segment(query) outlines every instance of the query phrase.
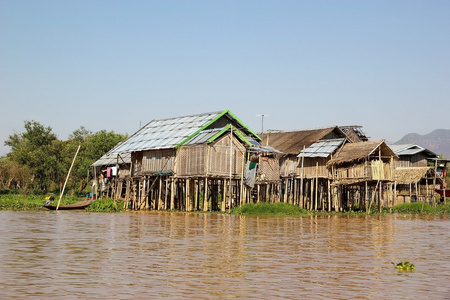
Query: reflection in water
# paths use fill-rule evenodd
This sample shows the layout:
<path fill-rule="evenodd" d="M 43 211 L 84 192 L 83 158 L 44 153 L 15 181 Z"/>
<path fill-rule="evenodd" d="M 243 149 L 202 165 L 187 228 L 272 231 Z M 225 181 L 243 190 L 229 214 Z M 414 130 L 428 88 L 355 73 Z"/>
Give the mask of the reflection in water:
<path fill-rule="evenodd" d="M 315 216 L 299 218 L 264 218 L 209 214 L 168 213 L 164 212 L 108 214 L 63 211 L 16 212 L 0 211 L 0 298 L 98 298 L 102 299 L 113 298 L 127 299 L 144 298 L 198 298 L 202 299 L 221 298 L 239 298 L 390 299 L 422 298 L 445 299 L 450 297 L 450 289 L 447 285 L 450 279 L 450 223 L 445 216 Z M 416 266 L 415 273 L 399 273 L 390 262 L 412 261 Z"/>

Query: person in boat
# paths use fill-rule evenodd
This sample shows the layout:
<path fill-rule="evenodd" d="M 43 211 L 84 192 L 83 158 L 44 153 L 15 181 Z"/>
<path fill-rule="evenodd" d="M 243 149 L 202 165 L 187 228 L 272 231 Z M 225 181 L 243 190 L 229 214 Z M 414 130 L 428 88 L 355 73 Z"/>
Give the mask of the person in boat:
<path fill-rule="evenodd" d="M 55 198 L 54 197 L 53 195 L 49 195 L 51 196 L 47 196 L 45 199 L 46 201 L 44 205 L 40 207 L 46 206 L 51 204 L 51 202 L 53 202 Z"/>

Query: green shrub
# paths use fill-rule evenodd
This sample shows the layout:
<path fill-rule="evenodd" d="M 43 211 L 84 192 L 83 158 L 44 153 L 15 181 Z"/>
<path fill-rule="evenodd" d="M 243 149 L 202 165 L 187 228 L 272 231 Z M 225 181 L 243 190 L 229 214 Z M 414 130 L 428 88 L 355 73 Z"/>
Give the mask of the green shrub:
<path fill-rule="evenodd" d="M 304 210 L 297 206 L 291 204 L 283 203 L 262 203 L 256 204 L 250 203 L 233 209 L 232 212 L 233 214 L 255 216 L 294 216 L 309 215 L 308 211 Z"/>
<path fill-rule="evenodd" d="M 397 205 L 392 208 L 392 211 L 395 213 L 420 214 L 449 214 L 450 212 L 450 204 L 441 204 L 434 206 L 431 205 L 427 203 L 421 202 L 415 202 L 413 203 L 405 203 Z"/>
<path fill-rule="evenodd" d="M 107 198 L 109 199 L 101 199 L 97 200 L 85 209 L 90 212 L 120 212 L 124 211 L 123 206 L 123 202 L 121 202 L 115 203 L 113 199 Z"/>

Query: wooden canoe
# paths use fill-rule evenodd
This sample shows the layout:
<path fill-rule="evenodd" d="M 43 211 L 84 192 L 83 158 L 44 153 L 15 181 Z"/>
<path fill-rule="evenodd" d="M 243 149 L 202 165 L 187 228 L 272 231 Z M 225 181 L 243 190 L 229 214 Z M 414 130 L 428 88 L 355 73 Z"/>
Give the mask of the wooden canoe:
<path fill-rule="evenodd" d="M 90 205 L 90 204 L 96 200 L 85 200 L 77 203 L 66 205 L 60 205 L 58 209 L 59 210 L 77 210 L 84 209 Z M 55 205 L 46 205 L 42 206 L 50 210 L 56 210 L 57 206 Z"/>

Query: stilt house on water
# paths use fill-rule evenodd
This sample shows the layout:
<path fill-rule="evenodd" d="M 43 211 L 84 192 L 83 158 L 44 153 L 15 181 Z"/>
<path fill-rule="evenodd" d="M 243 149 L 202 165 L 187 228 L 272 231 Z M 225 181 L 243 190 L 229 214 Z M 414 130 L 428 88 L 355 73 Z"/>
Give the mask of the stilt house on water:
<path fill-rule="evenodd" d="M 345 208 L 357 205 L 361 208 L 369 208 L 374 202 L 378 203 L 379 210 L 384 205 L 392 206 L 393 188 L 393 181 L 394 160 L 399 158 L 388 145 L 382 140 L 355 143 L 347 143 L 336 156 L 327 163 L 327 167 L 331 170 L 332 176 L 332 196 L 335 207 Z"/>
<path fill-rule="evenodd" d="M 394 190 L 394 205 L 402 203 L 408 203 L 418 201 L 426 201 L 432 203 L 434 200 L 436 186 L 443 186 L 443 179 L 438 172 L 438 167 L 437 163 L 439 159 L 438 155 L 433 152 L 418 145 L 412 144 L 405 144 L 403 145 L 390 145 L 391 149 L 398 155 L 399 160 L 395 161 L 394 179 L 395 183 Z"/>
<path fill-rule="evenodd" d="M 192 211 L 197 210 L 224 210 L 235 204 L 244 204 L 250 199 L 247 187 L 252 185 L 255 179 L 247 175 L 246 166 L 252 156 L 268 156 L 275 148 L 260 146 L 261 138 L 227 109 L 226 111 L 201 114 L 161 120 L 153 120 L 93 164 L 94 167 L 103 169 L 108 166 L 105 162 L 116 163 L 121 172 L 111 181 L 106 189 L 113 198 L 122 200 L 133 209 L 176 210 Z M 122 176 L 121 171 L 127 169 L 127 176 Z M 105 181 L 100 177 L 99 187 Z M 119 168 L 121 164 L 128 167 Z M 129 157 L 129 161 L 122 159 Z"/>
<path fill-rule="evenodd" d="M 357 142 L 368 139 L 361 131 L 359 126 L 352 126 L 340 127 L 336 126 L 326 128 L 296 131 L 280 131 L 268 132 L 261 134 L 264 145 L 269 145 L 283 152 L 278 158 L 280 183 L 278 199 L 284 202 L 298 205 L 303 208 L 313 210 L 313 209 L 332 210 L 329 191 L 330 181 L 330 174 L 325 164 L 331 159 L 332 155 L 338 151 L 345 143 L 352 142 Z"/>

